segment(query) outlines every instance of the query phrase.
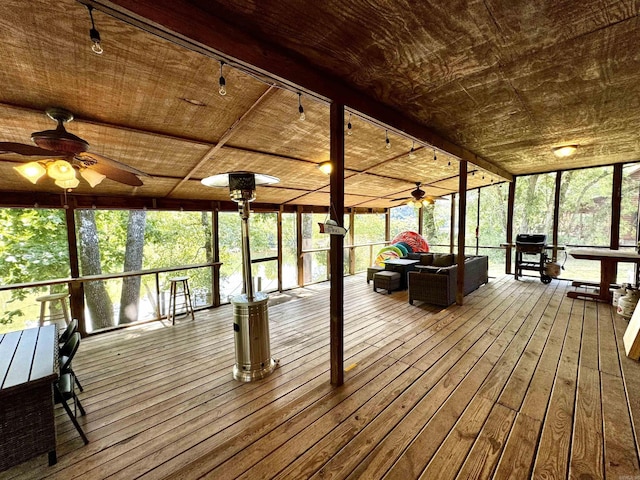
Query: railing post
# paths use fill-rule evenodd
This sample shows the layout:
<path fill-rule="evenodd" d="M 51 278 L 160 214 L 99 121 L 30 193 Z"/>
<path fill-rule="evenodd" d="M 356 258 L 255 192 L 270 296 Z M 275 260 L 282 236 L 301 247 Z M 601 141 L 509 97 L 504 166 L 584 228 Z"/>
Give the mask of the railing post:
<path fill-rule="evenodd" d="M 156 298 L 157 300 L 157 317 L 156 319 L 158 320 L 162 318 L 162 311 L 163 309 L 161 303 L 159 275 L 159 272 L 156 272 L 155 275 Z"/>

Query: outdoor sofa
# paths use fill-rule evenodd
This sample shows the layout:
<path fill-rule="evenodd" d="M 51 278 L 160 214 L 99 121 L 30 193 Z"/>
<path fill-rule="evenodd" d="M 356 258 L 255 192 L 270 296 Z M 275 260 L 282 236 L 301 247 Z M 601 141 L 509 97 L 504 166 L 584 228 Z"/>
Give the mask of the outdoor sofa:
<path fill-rule="evenodd" d="M 408 272 L 409 303 L 412 304 L 416 300 L 440 306 L 448 306 L 454 303 L 456 298 L 458 269 L 457 262 L 457 254 L 433 254 L 429 266 L 429 259 L 423 254 L 420 261 L 421 267 L 416 271 Z M 483 284 L 488 283 L 488 256 L 465 256 L 464 295 L 469 294 Z"/>

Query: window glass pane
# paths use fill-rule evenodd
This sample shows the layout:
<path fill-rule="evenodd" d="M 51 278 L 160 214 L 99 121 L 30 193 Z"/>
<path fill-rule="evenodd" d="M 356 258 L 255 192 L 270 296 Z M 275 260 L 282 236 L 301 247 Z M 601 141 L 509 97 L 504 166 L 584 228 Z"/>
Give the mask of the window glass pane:
<path fill-rule="evenodd" d="M 7 285 L 70 277 L 70 270 L 66 229 L 65 211 L 61 209 L 9 208 L 0 208 L 0 283 Z M 38 324 L 40 304 L 35 299 L 45 294 L 68 292 L 67 284 L 28 289 L 5 290 L 0 293 L 0 333 L 32 327 Z"/>
<path fill-rule="evenodd" d="M 631 165 L 625 165 L 623 169 L 621 212 L 621 216 L 619 234 L 620 246 L 637 247 L 638 233 L 638 212 L 640 200 L 640 164 L 633 164 Z"/>
<path fill-rule="evenodd" d="M 503 275 L 505 271 L 506 255 L 506 250 L 499 245 L 506 241 L 506 235 L 508 192 L 508 186 L 501 184 L 484 187 L 480 190 L 480 219 L 478 232 L 479 238 L 479 255 L 489 255 L 489 272 L 491 276 Z"/>
<path fill-rule="evenodd" d="M 239 295 L 242 291 L 243 285 L 241 235 L 241 218 L 237 212 L 220 212 L 218 216 L 219 240 L 219 256 L 222 263 L 220 270 L 220 288 L 221 302 L 227 302 L 230 296 Z"/>
<path fill-rule="evenodd" d="M 355 263 L 355 272 L 365 271 L 373 262 L 378 251 L 384 246 L 385 236 L 385 213 L 371 214 L 356 214 L 354 217 L 354 227 L 355 245 L 371 244 L 369 245 L 355 248 L 353 251 L 356 258 Z"/>
<path fill-rule="evenodd" d="M 623 166 L 622 194 L 621 203 L 621 215 L 619 233 L 620 249 L 631 251 L 637 249 L 638 241 L 638 213 L 640 198 L 640 164 L 632 164 Z M 630 283 L 635 284 L 635 268 L 634 264 L 628 263 L 618 263 L 617 283 Z"/>
<path fill-rule="evenodd" d="M 428 243 L 431 249 L 435 249 L 439 246 L 446 247 L 447 252 L 449 248 L 450 238 L 451 206 L 451 196 L 446 196 L 438 199 L 432 204 L 423 207 L 423 236 Z"/>
<path fill-rule="evenodd" d="M 547 243 L 552 243 L 554 198 L 555 193 L 555 172 L 546 174 L 517 177 L 514 210 L 514 224 L 513 238 L 515 242 L 517 234 L 547 234 Z"/>
<path fill-rule="evenodd" d="M 282 232 L 283 237 L 282 242 L 283 276 L 282 274 L 283 288 L 285 289 L 294 287 L 298 285 L 297 263 L 296 226 L 296 214 L 292 213 L 282 213 Z"/>
<path fill-rule="evenodd" d="M 610 244 L 611 202 L 613 171 L 613 167 L 601 167 L 563 172 L 561 184 L 559 220 L 559 243 L 571 246 L 598 246 L 608 248 Z M 599 281 L 600 277 L 600 263 L 595 261 L 579 260 L 575 259 L 569 255 L 562 276 L 576 280 Z"/>
<path fill-rule="evenodd" d="M 479 193 L 478 188 L 467 192 L 466 201 L 465 245 L 467 248 L 472 247 L 472 253 L 475 254 L 476 240 L 476 228 L 478 221 L 477 215 L 478 213 L 478 201 Z"/>
<path fill-rule="evenodd" d="M 361 244 L 377 242 L 383 242 L 385 239 L 385 216 L 384 212 L 379 214 L 356 214 L 354 220 L 354 236 L 355 244 Z"/>
<path fill-rule="evenodd" d="M 612 166 L 586 169 L 563 172 L 562 176 L 560 196 L 559 227 L 559 243 L 567 245 L 609 247 L 610 243 L 611 208 L 612 181 L 613 170 Z"/>
<path fill-rule="evenodd" d="M 81 276 L 108 274 L 175 267 L 206 263 L 211 261 L 211 214 L 206 212 L 179 212 L 132 210 L 105 210 L 81 209 L 76 211 L 76 222 Z M 206 267 L 155 274 L 137 275 L 84 283 L 87 327 L 89 331 L 155 318 L 165 313 L 170 283 L 168 279 L 177 276 L 188 276 L 193 305 L 200 306 L 211 304 L 211 268 Z"/>
<path fill-rule="evenodd" d="M 391 240 L 400 233 L 406 231 L 418 231 L 418 215 L 419 209 L 408 205 L 403 205 L 403 206 L 391 208 L 390 221 L 390 230 Z"/>

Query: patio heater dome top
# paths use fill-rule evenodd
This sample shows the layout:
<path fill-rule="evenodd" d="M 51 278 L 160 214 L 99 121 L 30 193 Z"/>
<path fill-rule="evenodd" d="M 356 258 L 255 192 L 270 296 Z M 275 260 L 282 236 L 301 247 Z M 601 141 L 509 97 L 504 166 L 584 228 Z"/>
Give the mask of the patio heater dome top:
<path fill-rule="evenodd" d="M 245 176 L 249 177 L 252 176 L 255 180 L 255 185 L 264 185 L 278 183 L 280 180 L 276 177 L 268 175 L 244 171 L 239 171 L 235 172 L 223 173 L 203 178 L 201 181 L 202 184 L 209 187 L 226 187 L 230 185 L 230 176 Z"/>

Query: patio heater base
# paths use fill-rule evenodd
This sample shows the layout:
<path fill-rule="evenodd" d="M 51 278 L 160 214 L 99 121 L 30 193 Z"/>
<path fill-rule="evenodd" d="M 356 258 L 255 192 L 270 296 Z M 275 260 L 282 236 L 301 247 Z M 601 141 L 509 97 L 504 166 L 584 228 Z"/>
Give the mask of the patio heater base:
<path fill-rule="evenodd" d="M 233 378 L 238 381 L 249 382 L 261 379 L 272 373 L 278 365 L 277 361 L 270 357 L 270 341 L 267 304 L 269 296 L 259 291 L 250 302 L 245 294 L 234 297 L 230 300 L 233 307 L 235 350 L 236 363 L 233 368 Z"/>

